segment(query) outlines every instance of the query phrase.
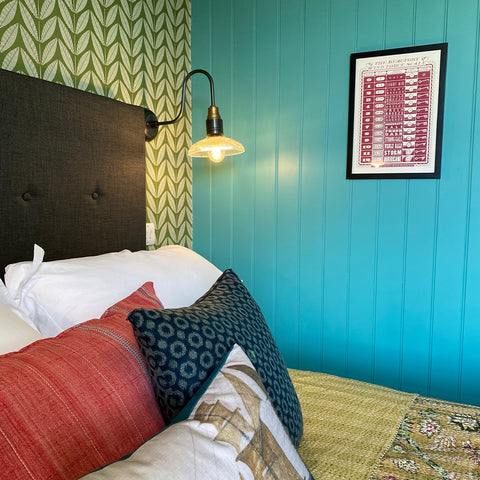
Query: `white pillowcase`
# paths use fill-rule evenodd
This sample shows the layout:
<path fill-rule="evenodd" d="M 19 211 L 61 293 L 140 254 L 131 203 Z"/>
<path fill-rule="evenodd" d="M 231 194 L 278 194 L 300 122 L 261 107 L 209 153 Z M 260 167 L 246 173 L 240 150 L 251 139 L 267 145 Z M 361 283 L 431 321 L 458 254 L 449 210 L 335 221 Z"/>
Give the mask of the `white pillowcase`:
<path fill-rule="evenodd" d="M 27 318 L 16 304 L 9 294 L 3 282 L 0 279 L 0 354 L 4 354 L 9 352 L 18 350 L 37 340 L 43 338 L 41 334 L 34 330 L 30 325 L 26 323 Z"/>
<path fill-rule="evenodd" d="M 198 394 L 180 415 L 178 422 L 173 424 L 143 444 L 130 456 L 84 476 L 81 480 L 189 480 L 194 478 L 200 480 L 218 480 L 266 478 L 305 479 L 313 480 L 312 476 L 295 449 L 285 429 L 277 416 L 260 379 L 248 357 L 239 346 L 235 345 L 218 373 L 211 376 L 201 388 Z"/>
<path fill-rule="evenodd" d="M 47 262 L 43 262 L 44 250 L 35 245 L 33 262 L 23 262 L 6 266 L 5 283 L 11 295 L 28 314 L 36 328 L 45 336 L 53 336 L 70 327 L 87 320 L 101 316 L 105 310 L 134 291 L 145 282 L 152 281 L 158 297 L 166 308 L 173 308 L 189 306 L 208 290 L 222 272 L 212 264 L 191 250 L 181 246 L 174 245 L 160 248 L 156 250 L 132 252 L 127 250 L 96 256 Z"/>

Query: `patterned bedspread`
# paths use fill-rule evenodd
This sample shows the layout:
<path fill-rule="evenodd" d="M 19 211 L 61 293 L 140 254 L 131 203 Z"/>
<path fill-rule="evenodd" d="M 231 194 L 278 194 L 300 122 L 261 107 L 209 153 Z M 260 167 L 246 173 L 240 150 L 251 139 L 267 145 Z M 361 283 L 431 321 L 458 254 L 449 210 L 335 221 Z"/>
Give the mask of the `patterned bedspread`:
<path fill-rule="evenodd" d="M 390 448 L 381 459 L 371 479 L 376 480 L 480 480 L 480 408 L 444 402 L 424 397 L 417 397 L 407 412 Z"/>
<path fill-rule="evenodd" d="M 300 400 L 304 418 L 304 434 L 299 451 L 316 480 L 480 480 L 480 408 L 440 401 L 410 394 L 370 384 L 319 373 L 289 370 Z"/>

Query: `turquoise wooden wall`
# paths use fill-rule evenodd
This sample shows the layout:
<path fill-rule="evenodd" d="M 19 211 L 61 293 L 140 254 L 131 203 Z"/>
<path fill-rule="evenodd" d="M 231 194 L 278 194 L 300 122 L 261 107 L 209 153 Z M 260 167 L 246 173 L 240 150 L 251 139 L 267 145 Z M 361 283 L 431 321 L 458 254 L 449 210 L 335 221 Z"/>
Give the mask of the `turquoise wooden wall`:
<path fill-rule="evenodd" d="M 480 123 L 479 68 L 480 4 L 476 0 L 196 0 L 192 1 L 192 66 L 206 68 L 214 75 L 218 105 L 224 119 L 226 135 L 243 142 L 247 153 L 214 165 L 200 158 L 193 161 L 193 248 L 222 268 L 234 267 L 261 306 L 288 365 L 350 377 L 438 397 L 480 405 Z M 346 163 L 349 63 L 349 53 L 448 41 L 448 54 L 441 180 L 345 180 Z M 208 84 L 202 79 L 193 79 L 193 141 L 204 136 L 204 121 L 208 104 Z"/>

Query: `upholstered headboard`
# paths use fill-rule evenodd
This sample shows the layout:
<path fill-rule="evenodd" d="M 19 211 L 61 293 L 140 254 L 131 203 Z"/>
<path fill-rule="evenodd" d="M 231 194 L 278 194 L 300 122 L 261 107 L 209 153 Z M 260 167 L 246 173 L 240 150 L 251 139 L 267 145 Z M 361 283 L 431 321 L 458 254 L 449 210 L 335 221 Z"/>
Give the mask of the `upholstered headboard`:
<path fill-rule="evenodd" d="M 111 99 L 0 69 L 0 276 L 3 276 L 4 266 L 10 263 L 31 259 L 35 242 L 46 250 L 46 260 L 92 255 L 124 249 L 138 250 L 145 247 L 145 153 L 143 108 L 125 104 Z"/>

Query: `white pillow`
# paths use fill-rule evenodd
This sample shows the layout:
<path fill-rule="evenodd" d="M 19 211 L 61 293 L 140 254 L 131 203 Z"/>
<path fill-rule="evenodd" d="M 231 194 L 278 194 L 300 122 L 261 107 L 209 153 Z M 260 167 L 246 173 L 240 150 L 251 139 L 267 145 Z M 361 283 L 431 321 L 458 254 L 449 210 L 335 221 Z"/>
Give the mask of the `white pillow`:
<path fill-rule="evenodd" d="M 42 338 L 43 336 L 26 323 L 27 318 L 23 314 L 18 306 L 10 296 L 3 282 L 0 279 L 0 354 L 4 354 L 9 352 L 18 350 L 31 343 Z"/>
<path fill-rule="evenodd" d="M 86 475 L 81 480 L 189 480 L 194 478 L 200 480 L 250 479 L 257 478 L 314 479 L 298 454 L 281 422 L 277 416 L 258 374 L 247 356 L 239 346 L 235 345 L 218 373 L 212 375 L 182 412 L 173 424 L 143 444 L 127 458 Z"/>
<path fill-rule="evenodd" d="M 205 259 L 191 250 L 181 246 L 174 245 L 163 247 L 153 251 L 145 251 L 131 252 L 127 250 L 96 256 L 47 262 L 43 262 L 44 250 L 35 245 L 33 262 L 23 262 L 6 266 L 5 283 L 11 295 L 28 314 L 37 329 L 46 336 L 54 336 L 63 330 L 87 320 L 101 316 L 105 310 L 134 291 L 145 282 L 152 281 L 158 297 L 166 308 L 176 308 L 190 305 L 206 292 L 222 272 Z"/>

